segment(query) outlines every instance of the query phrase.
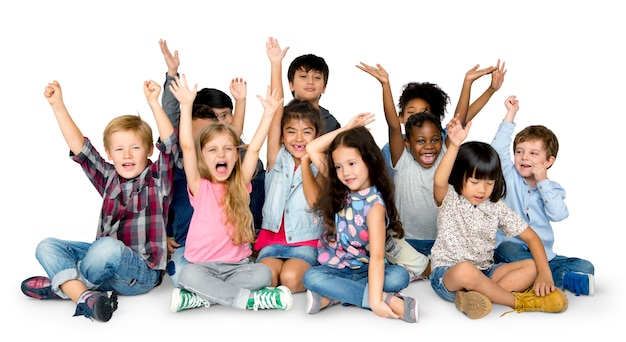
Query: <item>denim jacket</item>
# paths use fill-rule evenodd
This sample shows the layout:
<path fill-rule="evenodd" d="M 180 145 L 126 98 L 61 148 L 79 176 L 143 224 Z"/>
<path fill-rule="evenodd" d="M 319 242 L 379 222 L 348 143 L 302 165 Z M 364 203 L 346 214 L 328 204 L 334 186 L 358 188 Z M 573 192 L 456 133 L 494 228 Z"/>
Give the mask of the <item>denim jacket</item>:
<path fill-rule="evenodd" d="M 265 190 L 266 196 L 263 208 L 263 220 L 262 227 L 273 232 L 278 232 L 281 224 L 283 211 L 285 215 L 285 235 L 288 243 L 295 243 L 319 238 L 322 231 L 322 220 L 321 216 L 313 212 L 306 200 L 302 183 L 302 174 L 300 166 L 294 173 L 295 163 L 290 153 L 282 145 L 272 169 L 267 172 L 265 180 Z M 318 171 L 315 166 L 311 165 L 313 174 L 317 175 Z"/>

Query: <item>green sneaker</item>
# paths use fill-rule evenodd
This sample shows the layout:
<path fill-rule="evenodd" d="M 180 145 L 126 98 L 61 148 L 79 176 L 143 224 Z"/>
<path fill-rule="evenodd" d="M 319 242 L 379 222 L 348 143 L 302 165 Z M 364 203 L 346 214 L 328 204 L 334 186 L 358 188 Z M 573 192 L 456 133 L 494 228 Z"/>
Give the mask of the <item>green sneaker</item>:
<path fill-rule="evenodd" d="M 292 307 L 293 299 L 291 291 L 285 286 L 279 286 L 276 288 L 267 287 L 257 291 L 251 291 L 251 297 L 246 308 L 256 311 L 259 309 L 271 309 L 288 310 Z"/>
<path fill-rule="evenodd" d="M 174 313 L 179 312 L 183 310 L 202 307 L 203 306 L 208 308 L 211 304 L 209 302 L 198 295 L 192 292 L 178 288 L 174 288 L 172 295 L 170 308 L 170 312 Z"/>

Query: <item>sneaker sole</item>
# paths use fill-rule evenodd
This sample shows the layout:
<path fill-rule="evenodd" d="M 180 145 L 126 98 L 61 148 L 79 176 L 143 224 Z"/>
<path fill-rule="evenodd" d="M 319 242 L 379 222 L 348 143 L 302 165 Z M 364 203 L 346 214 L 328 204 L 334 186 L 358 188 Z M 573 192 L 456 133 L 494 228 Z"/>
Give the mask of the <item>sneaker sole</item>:
<path fill-rule="evenodd" d="M 291 292 L 288 287 L 282 285 L 277 287 L 286 295 L 281 295 L 281 303 L 284 304 L 285 308 L 283 310 L 285 311 L 290 310 L 293 305 L 293 297 Z M 285 297 L 289 300 L 285 301 L 288 303 L 283 303 L 284 296 Z"/>
<path fill-rule="evenodd" d="M 455 305 L 458 310 L 462 312 L 468 317 L 472 319 L 478 319 L 482 318 L 488 314 L 492 308 L 492 304 L 490 300 L 485 296 L 477 292 L 473 291 L 457 291 L 455 294 Z"/>
<path fill-rule="evenodd" d="M 174 288 L 172 292 L 171 302 L 170 307 L 170 312 L 172 313 L 176 313 L 180 311 L 178 309 L 180 305 L 180 297 L 181 299 L 180 293 L 180 289 L 178 288 Z"/>

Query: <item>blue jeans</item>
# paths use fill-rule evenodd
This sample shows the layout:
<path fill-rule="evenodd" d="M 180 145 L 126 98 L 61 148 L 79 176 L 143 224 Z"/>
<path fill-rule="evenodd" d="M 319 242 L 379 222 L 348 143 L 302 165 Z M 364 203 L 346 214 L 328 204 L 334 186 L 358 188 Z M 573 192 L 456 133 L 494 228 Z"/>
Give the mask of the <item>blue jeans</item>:
<path fill-rule="evenodd" d="M 410 239 L 406 239 L 407 242 L 420 253 L 426 256 L 430 256 L 431 254 L 431 250 L 434 244 L 435 240 L 426 240 Z"/>
<path fill-rule="evenodd" d="M 178 279 L 183 266 L 189 263 L 184 257 L 185 246 L 181 246 L 176 249 L 174 253 L 170 255 L 170 259 L 168 262 L 166 269 L 170 279 L 174 287 L 179 287 L 179 283 Z"/>
<path fill-rule="evenodd" d="M 318 255 L 317 248 L 309 246 L 289 246 L 276 244 L 263 247 L 259 252 L 255 262 L 258 262 L 264 258 L 291 259 L 295 258 L 303 260 L 313 266 L 319 265 L 317 258 Z"/>
<path fill-rule="evenodd" d="M 573 258 L 557 255 L 548 263 L 551 270 L 555 286 L 563 290 L 563 278 L 567 272 L 580 272 L 590 274 L 594 274 L 594 267 L 592 263 L 586 260 L 577 258 Z M 527 246 L 527 245 L 508 241 L 504 241 L 498 246 L 494 252 L 494 258 L 495 262 L 510 262 L 532 258 L 532 255 Z"/>
<path fill-rule="evenodd" d="M 431 286 L 437 295 L 441 298 L 449 302 L 454 302 L 455 291 L 452 292 L 447 289 L 443 283 L 443 281 L 445 274 L 452 266 L 441 266 L 436 268 L 431 271 L 430 278 Z M 484 275 L 490 278 L 492 277 L 494 272 L 503 263 L 496 263 L 491 268 L 481 271 Z"/>
<path fill-rule="evenodd" d="M 109 237 L 103 237 L 91 243 L 64 240 L 53 238 L 46 238 L 39 243 L 36 249 L 36 257 L 51 280 L 53 291 L 62 298 L 70 298 L 60 290 L 60 286 L 70 280 L 79 280 L 84 283 L 87 288 L 104 291 L 115 291 L 122 295 L 134 295 L 146 293 L 160 283 L 161 271 L 150 269 L 140 256 L 120 241 Z"/>
<path fill-rule="evenodd" d="M 371 309 L 369 304 L 368 285 L 368 264 L 358 269 L 352 269 L 348 268 L 338 269 L 322 265 L 312 267 L 305 272 L 303 279 L 303 283 L 306 289 L 319 294 L 324 297 L 346 304 L 354 305 L 366 309 Z M 409 284 L 409 274 L 403 266 L 386 264 L 385 269 L 383 291 L 389 293 L 396 293 L 406 288 Z"/>

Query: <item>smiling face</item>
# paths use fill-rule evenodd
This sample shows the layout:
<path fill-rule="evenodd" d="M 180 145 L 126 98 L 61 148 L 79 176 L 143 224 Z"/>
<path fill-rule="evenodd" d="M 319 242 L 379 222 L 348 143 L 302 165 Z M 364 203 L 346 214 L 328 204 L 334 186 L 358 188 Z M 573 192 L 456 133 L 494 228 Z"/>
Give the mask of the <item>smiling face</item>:
<path fill-rule="evenodd" d="M 290 91 L 294 94 L 294 98 L 311 102 L 312 103 L 317 104 L 321 96 L 325 91 L 324 76 L 322 72 L 314 70 L 306 71 L 303 69 L 299 69 L 295 71 L 293 82 L 289 82 Z"/>
<path fill-rule="evenodd" d="M 282 142 L 287 150 L 293 157 L 296 163 L 296 166 L 300 165 L 300 160 L 306 153 L 306 145 L 317 137 L 315 126 L 309 120 L 297 119 L 292 119 L 285 122 L 285 123 L 282 129 Z"/>
<path fill-rule="evenodd" d="M 530 183 L 534 183 L 533 165 L 541 165 L 547 169 L 552 165 L 555 159 L 554 157 L 548 158 L 546 149 L 545 149 L 543 141 L 539 140 L 526 140 L 528 141 L 521 142 L 517 144 L 514 150 L 514 160 L 516 171 Z"/>
<path fill-rule="evenodd" d="M 144 140 L 136 132 L 129 130 L 122 130 L 111 133 L 109 141 L 109 146 L 105 148 L 108 159 L 111 160 L 115 168 L 119 175 L 127 179 L 131 179 L 137 177 L 147 167 L 148 159 L 152 154 L 153 150 L 152 146 L 146 146 Z"/>
<path fill-rule="evenodd" d="M 478 205 L 486 200 L 490 200 L 489 199 L 494 189 L 495 184 L 494 180 L 477 179 L 472 177 L 468 177 L 465 182 L 462 190 L 461 195 L 465 197 L 470 203 L 474 205 Z"/>
<path fill-rule="evenodd" d="M 230 176 L 234 168 L 239 157 L 239 153 L 237 147 L 230 134 L 224 131 L 218 133 L 210 140 L 202 146 L 202 155 L 207 168 L 212 179 L 216 182 L 226 182 Z"/>
<path fill-rule="evenodd" d="M 360 191 L 371 187 L 371 183 L 369 177 L 369 170 L 367 166 L 364 162 L 361 155 L 357 149 L 352 147 L 338 146 L 332 153 L 332 157 L 337 175 L 338 179 L 352 192 Z"/>
<path fill-rule="evenodd" d="M 405 143 L 413 157 L 423 168 L 431 168 L 437 159 L 442 149 L 442 139 L 441 132 L 434 123 L 425 120 L 420 128 L 416 125 L 411 127 L 410 131 L 406 133 Z"/>

